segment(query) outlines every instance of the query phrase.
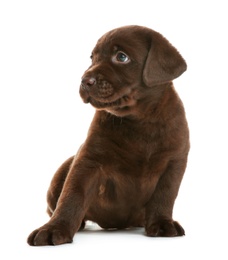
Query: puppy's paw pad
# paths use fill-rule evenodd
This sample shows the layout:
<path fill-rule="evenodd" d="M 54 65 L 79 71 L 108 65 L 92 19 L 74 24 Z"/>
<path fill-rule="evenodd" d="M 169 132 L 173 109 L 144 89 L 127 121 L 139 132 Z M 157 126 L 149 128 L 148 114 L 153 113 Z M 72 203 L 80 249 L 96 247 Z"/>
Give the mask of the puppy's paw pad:
<path fill-rule="evenodd" d="M 146 232 L 147 236 L 156 237 L 168 237 L 181 236 L 185 235 L 185 232 L 181 225 L 177 222 L 172 220 L 160 220 L 158 221 L 153 223 L 148 227 L 146 227 Z"/>

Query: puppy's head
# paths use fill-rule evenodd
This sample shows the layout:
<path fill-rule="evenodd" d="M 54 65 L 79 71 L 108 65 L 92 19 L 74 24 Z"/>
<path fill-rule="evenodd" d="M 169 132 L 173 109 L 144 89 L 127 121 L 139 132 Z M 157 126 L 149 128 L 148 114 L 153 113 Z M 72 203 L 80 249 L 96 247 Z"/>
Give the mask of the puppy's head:
<path fill-rule="evenodd" d="M 124 116 L 132 114 L 139 101 L 143 99 L 154 87 L 171 81 L 181 75 L 186 69 L 186 64 L 184 60 L 175 48 L 160 34 L 148 28 L 139 26 L 125 26 L 113 30 L 107 33 L 100 38 L 92 52 L 91 58 L 93 63 L 85 72 L 82 78 L 80 89 L 80 95 L 85 103 L 89 103 L 99 110 L 105 110 L 117 116 Z"/>

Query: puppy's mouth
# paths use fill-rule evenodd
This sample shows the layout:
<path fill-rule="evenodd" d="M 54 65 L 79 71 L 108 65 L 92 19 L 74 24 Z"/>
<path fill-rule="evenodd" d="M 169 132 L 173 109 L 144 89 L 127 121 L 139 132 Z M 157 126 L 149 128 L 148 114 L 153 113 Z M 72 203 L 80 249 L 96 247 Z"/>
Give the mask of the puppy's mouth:
<path fill-rule="evenodd" d="M 100 101 L 95 99 L 91 97 L 88 98 L 88 102 L 93 106 L 98 109 L 112 109 L 117 110 L 119 109 L 128 107 L 133 105 L 134 102 L 131 101 L 133 101 L 131 97 L 127 95 L 125 95 L 113 101 L 109 101 L 105 102 L 106 101 Z"/>
<path fill-rule="evenodd" d="M 105 97 L 99 97 L 95 94 L 90 93 L 87 91 L 81 91 L 80 93 L 82 98 L 85 103 L 89 103 L 94 107 L 99 110 L 105 110 L 109 111 L 113 110 L 117 111 L 118 110 L 127 108 L 132 106 L 136 103 L 135 94 L 134 96 L 135 91 L 131 89 L 129 89 L 125 91 L 126 92 L 112 94 Z"/>

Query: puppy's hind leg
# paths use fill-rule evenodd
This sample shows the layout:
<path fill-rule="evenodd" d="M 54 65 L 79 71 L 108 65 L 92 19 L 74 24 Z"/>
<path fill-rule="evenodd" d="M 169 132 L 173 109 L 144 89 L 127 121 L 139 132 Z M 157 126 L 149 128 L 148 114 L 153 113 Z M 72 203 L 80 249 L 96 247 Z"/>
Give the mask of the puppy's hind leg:
<path fill-rule="evenodd" d="M 63 163 L 56 172 L 55 175 L 54 175 L 47 193 L 47 204 L 48 202 L 47 212 L 49 215 L 51 217 L 56 208 L 56 206 L 64 184 L 70 168 L 72 164 L 74 157 L 75 156 L 72 156 Z"/>

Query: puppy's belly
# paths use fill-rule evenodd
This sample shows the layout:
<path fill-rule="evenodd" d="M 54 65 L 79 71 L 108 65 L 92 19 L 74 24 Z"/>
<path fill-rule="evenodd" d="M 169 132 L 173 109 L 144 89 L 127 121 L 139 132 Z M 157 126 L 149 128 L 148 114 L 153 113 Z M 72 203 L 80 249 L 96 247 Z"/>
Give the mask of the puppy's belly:
<path fill-rule="evenodd" d="M 89 209 L 86 215 L 85 221 L 86 220 L 90 220 L 96 223 L 101 227 L 105 229 L 122 229 L 132 227 L 140 227 L 144 226 L 144 209 L 140 210 L 130 210 L 127 208 L 122 208 L 117 206 L 103 207 L 99 207 L 96 203 L 96 206 Z"/>
<path fill-rule="evenodd" d="M 93 202 L 89 208 L 85 217 L 86 220 L 90 220 L 96 223 L 103 228 L 108 229 L 114 228 L 121 229 L 131 227 L 140 227 L 144 225 L 144 221 L 145 209 L 144 210 L 145 201 L 149 198 L 149 194 L 143 194 L 135 188 L 135 185 L 127 183 L 120 185 L 112 180 L 108 179 L 104 182 L 99 184 L 98 188 L 97 195 L 93 200 Z"/>

